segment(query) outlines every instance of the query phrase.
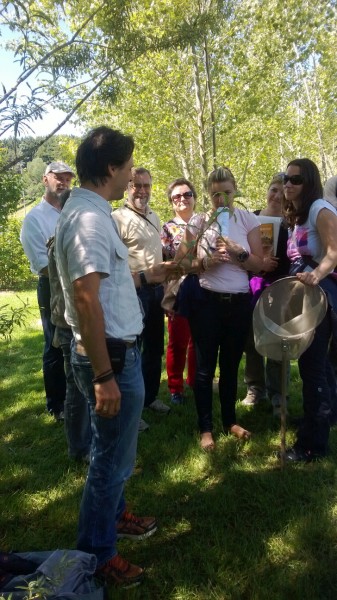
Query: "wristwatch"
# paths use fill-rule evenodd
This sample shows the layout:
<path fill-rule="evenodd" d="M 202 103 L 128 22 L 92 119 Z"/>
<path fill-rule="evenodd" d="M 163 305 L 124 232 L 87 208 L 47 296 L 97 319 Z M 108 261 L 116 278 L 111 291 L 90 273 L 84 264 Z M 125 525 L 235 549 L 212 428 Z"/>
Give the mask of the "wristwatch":
<path fill-rule="evenodd" d="M 243 251 L 239 253 L 236 257 L 237 261 L 241 263 L 243 263 L 249 258 L 250 254 L 246 249 L 243 249 Z"/>

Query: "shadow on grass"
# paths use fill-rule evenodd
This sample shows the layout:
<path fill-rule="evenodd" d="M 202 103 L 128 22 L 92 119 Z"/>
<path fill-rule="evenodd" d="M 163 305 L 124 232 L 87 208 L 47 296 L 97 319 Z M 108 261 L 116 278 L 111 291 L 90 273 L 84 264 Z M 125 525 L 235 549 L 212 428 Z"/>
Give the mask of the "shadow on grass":
<path fill-rule="evenodd" d="M 281 473 L 277 460 L 271 456 L 278 445 L 278 426 L 273 419 L 268 404 L 262 404 L 253 410 L 237 405 L 240 423 L 254 432 L 252 442 L 243 444 L 221 434 L 218 397 L 214 398 L 214 409 L 217 450 L 209 455 L 199 450 L 193 399 L 189 392 L 186 405 L 173 407 L 170 415 L 162 416 L 146 411 L 144 415 L 151 429 L 140 436 L 137 469 L 127 485 L 126 495 L 132 509 L 139 514 L 155 514 L 159 522 L 158 530 L 154 536 L 140 543 L 121 541 L 118 546 L 122 555 L 146 567 L 147 576 L 141 588 L 127 592 L 113 589 L 110 598 L 174 599 L 269 600 L 331 600 L 337 598 L 337 558 L 335 464 L 337 453 L 336 432 L 331 435 L 332 456 L 322 463 L 288 468 Z M 0 427 L 2 442 L 0 461 L 0 538 L 2 549 L 34 550 L 75 546 L 79 504 L 86 474 L 86 469 L 69 463 L 63 429 L 44 414 L 43 389 L 41 366 L 42 335 L 26 335 L 9 350 L 0 345 L 0 357 L 5 384 L 2 396 Z M 6 372 L 14 353 L 20 357 L 14 374 Z M 163 383 L 160 396 L 165 400 L 167 386 Z"/>

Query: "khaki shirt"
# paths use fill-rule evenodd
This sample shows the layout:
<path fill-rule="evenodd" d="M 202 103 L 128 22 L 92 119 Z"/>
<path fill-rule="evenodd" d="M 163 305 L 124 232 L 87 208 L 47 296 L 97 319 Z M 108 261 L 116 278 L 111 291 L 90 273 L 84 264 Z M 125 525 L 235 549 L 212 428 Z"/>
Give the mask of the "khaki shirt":
<path fill-rule="evenodd" d="M 149 208 L 146 213 L 146 219 L 140 214 L 128 208 L 127 205 L 113 211 L 112 215 L 117 225 L 121 239 L 128 248 L 129 256 L 129 264 L 131 272 L 136 272 L 147 269 L 157 264 L 163 260 L 162 255 L 162 249 L 160 233 L 161 228 L 159 218 L 157 214 Z"/>

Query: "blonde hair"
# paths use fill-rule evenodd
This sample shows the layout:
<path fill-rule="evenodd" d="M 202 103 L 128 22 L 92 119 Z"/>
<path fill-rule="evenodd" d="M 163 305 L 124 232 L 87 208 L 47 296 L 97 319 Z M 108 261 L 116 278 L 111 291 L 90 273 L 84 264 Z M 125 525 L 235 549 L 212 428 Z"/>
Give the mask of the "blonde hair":
<path fill-rule="evenodd" d="M 228 167 L 218 167 L 209 174 L 207 184 L 208 192 L 211 192 L 212 186 L 214 183 L 228 181 L 232 182 L 236 191 L 237 188 L 236 181 L 232 172 Z"/>

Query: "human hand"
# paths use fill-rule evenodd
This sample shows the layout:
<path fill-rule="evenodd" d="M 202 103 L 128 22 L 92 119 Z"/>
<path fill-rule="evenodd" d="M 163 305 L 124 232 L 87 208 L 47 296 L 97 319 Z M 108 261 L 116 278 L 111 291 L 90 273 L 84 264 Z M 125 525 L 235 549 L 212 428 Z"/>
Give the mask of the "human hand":
<path fill-rule="evenodd" d="M 229 255 L 233 258 L 236 259 L 237 255 L 243 251 L 243 247 L 227 236 L 219 236 L 219 237 L 216 242 L 216 244 L 217 250 L 222 251 L 226 250 Z"/>
<path fill-rule="evenodd" d="M 103 383 L 94 384 L 95 393 L 96 401 L 95 411 L 99 416 L 107 418 L 111 418 L 117 415 L 120 410 L 121 394 L 117 383 L 115 377 Z"/>
<path fill-rule="evenodd" d="M 320 279 L 315 272 L 315 270 L 309 272 L 304 271 L 304 272 L 299 273 L 296 275 L 299 280 L 303 283 L 307 285 L 315 286 L 319 284 Z"/>
<path fill-rule="evenodd" d="M 272 272 L 277 268 L 278 264 L 279 258 L 278 258 L 274 256 L 265 256 L 263 259 L 263 264 L 262 271 L 265 272 Z"/>
<path fill-rule="evenodd" d="M 174 279 L 179 279 L 185 272 L 184 268 L 180 264 L 173 261 L 168 261 L 162 262 L 154 266 L 145 273 L 147 281 L 150 283 L 162 283 L 169 280 Z"/>

